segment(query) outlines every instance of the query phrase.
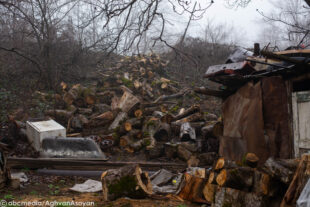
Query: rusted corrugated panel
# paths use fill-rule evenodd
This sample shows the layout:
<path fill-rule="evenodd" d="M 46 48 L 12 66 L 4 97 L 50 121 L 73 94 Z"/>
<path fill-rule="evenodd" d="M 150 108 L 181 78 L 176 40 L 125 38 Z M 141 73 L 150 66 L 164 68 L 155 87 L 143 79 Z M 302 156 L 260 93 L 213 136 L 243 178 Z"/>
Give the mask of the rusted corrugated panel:
<path fill-rule="evenodd" d="M 292 145 L 293 141 L 291 135 L 289 125 L 289 121 L 288 100 L 286 88 L 285 83 L 281 77 L 266 77 L 261 80 L 262 84 L 263 104 L 263 110 L 265 127 L 266 133 L 269 139 L 269 147 L 271 156 L 285 159 L 291 158 L 292 152 Z"/>
<path fill-rule="evenodd" d="M 260 83 L 254 84 L 250 82 L 241 88 L 233 95 L 226 99 L 223 105 L 223 119 L 224 129 L 223 136 L 221 140 L 220 151 L 221 155 L 229 159 L 240 158 L 247 152 L 251 152 L 256 154 L 260 158 L 260 162 L 263 163 L 269 156 L 269 150 L 264 135 L 263 109 L 262 108 L 262 92 Z M 231 147 L 231 149 L 227 148 Z"/>

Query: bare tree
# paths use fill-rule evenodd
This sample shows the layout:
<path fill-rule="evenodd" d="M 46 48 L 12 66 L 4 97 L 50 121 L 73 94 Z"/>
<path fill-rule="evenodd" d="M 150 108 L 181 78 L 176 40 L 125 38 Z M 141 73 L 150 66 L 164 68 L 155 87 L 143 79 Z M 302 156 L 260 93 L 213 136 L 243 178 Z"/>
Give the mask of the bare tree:
<path fill-rule="evenodd" d="M 264 21 L 270 29 L 265 32 L 270 33 L 273 35 L 264 34 L 269 36 L 271 42 L 275 41 L 281 46 L 288 45 L 286 46 L 294 45 L 298 47 L 302 45 L 306 46 L 310 46 L 310 38 L 309 34 L 310 30 L 310 8 L 308 8 L 306 3 L 302 0 L 285 0 L 279 1 L 279 0 L 274 2 L 274 4 L 277 9 L 269 14 L 265 14 L 259 10 L 259 12 L 262 16 Z"/>

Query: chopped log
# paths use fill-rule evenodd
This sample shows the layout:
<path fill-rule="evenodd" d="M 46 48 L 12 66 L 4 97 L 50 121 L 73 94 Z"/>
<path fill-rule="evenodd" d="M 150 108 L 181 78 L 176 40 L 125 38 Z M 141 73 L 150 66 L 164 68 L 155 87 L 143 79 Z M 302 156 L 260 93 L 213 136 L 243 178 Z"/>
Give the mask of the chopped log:
<path fill-rule="evenodd" d="M 253 192 L 254 192 L 259 195 L 270 196 L 274 196 L 279 192 L 279 188 L 281 188 L 281 185 L 280 185 L 271 178 L 271 176 L 266 173 L 256 170 L 254 172 L 254 179 Z"/>
<path fill-rule="evenodd" d="M 172 121 L 174 117 L 170 114 L 169 113 L 161 117 L 161 122 L 168 123 L 169 125 Z"/>
<path fill-rule="evenodd" d="M 170 139 L 171 133 L 171 129 L 169 124 L 165 123 L 160 123 L 160 124 L 157 130 L 154 135 L 154 137 L 156 140 L 157 141 L 169 141 Z"/>
<path fill-rule="evenodd" d="M 218 118 L 215 114 L 209 113 L 205 113 L 203 114 L 204 120 L 209 121 L 214 121 L 218 120 Z"/>
<path fill-rule="evenodd" d="M 217 171 L 222 169 L 225 168 L 236 168 L 238 167 L 234 161 L 226 160 L 226 159 L 222 157 L 218 159 L 215 165 L 214 170 L 218 170 Z"/>
<path fill-rule="evenodd" d="M 249 191 L 253 185 L 254 176 L 254 172 L 251 168 L 241 167 L 237 167 L 239 168 L 229 169 L 222 169 L 220 173 L 217 175 L 216 180 L 217 184 L 222 187 L 228 187 L 245 191 Z"/>
<path fill-rule="evenodd" d="M 166 149 L 164 149 L 166 157 L 172 159 L 170 158 L 175 158 L 177 155 L 178 145 L 176 144 L 169 143 L 165 143 L 164 148 Z"/>
<path fill-rule="evenodd" d="M 272 158 L 270 158 L 264 163 L 263 168 L 263 170 L 274 178 L 278 179 L 282 182 L 288 186 L 291 181 L 294 173 L 295 172 L 291 170 L 282 165 L 276 160 Z"/>
<path fill-rule="evenodd" d="M 160 101 L 165 101 L 171 99 L 178 98 L 183 96 L 189 91 L 187 90 L 183 90 L 175 94 L 169 95 L 163 95 L 157 98 L 154 102 L 155 103 L 162 102 Z"/>
<path fill-rule="evenodd" d="M 142 125 L 142 120 L 137 118 L 134 118 L 126 120 L 125 125 L 127 124 L 129 128 L 129 124 L 133 130 L 133 128 L 137 129 L 141 129 Z"/>
<path fill-rule="evenodd" d="M 183 141 L 196 140 L 196 136 L 195 129 L 191 127 L 190 123 L 186 122 L 181 125 L 180 134 L 180 140 Z"/>
<path fill-rule="evenodd" d="M 221 187 L 223 188 L 217 188 L 216 191 L 214 202 L 212 205 L 222 207 L 230 206 L 251 207 L 262 207 L 266 206 L 265 201 L 262 196 L 257 195 L 254 193 L 249 192 L 245 192 L 235 189 Z"/>
<path fill-rule="evenodd" d="M 178 115 L 174 117 L 173 121 L 176 121 L 188 116 L 199 111 L 200 111 L 200 105 L 194 104 L 196 105 L 194 105 L 189 108 L 185 110 L 184 111 L 183 113 L 179 114 Z"/>
<path fill-rule="evenodd" d="M 103 104 L 99 103 L 101 104 L 96 104 L 93 106 L 93 110 L 94 112 L 103 113 L 111 110 L 111 107 L 110 106 L 106 104 Z"/>
<path fill-rule="evenodd" d="M 120 147 L 126 147 L 127 146 L 132 142 L 130 138 L 128 137 L 130 136 L 124 136 L 120 137 L 119 143 Z"/>
<path fill-rule="evenodd" d="M 229 97 L 230 92 L 226 91 L 222 91 L 216 90 L 208 89 L 204 87 L 198 87 L 200 88 L 196 88 L 195 87 L 194 92 L 201 94 L 212 96 L 223 98 L 227 97 L 228 95 Z"/>
<path fill-rule="evenodd" d="M 67 105 L 71 105 L 78 97 L 81 92 L 81 91 L 85 88 L 80 85 L 81 84 L 77 84 L 73 86 L 72 87 L 69 91 L 64 94 L 63 99 Z"/>
<path fill-rule="evenodd" d="M 93 112 L 91 108 L 77 108 L 77 113 L 84 115 L 91 115 Z"/>
<path fill-rule="evenodd" d="M 202 120 L 202 114 L 200 112 L 196 112 L 198 113 L 195 113 L 184 118 L 176 121 L 177 122 L 182 122 L 180 123 L 189 122 L 193 122 Z"/>
<path fill-rule="evenodd" d="M 281 207 L 294 206 L 296 205 L 296 202 L 305 186 L 310 177 L 310 155 L 308 154 L 307 154 L 302 155 L 302 156 L 297 169 L 291 182 L 286 192 L 281 204 Z"/>
<path fill-rule="evenodd" d="M 202 192 L 204 187 L 204 179 L 197 176 L 191 175 L 189 173 L 185 173 L 184 175 L 183 184 L 181 184 L 182 188 L 178 194 L 178 195 L 181 199 L 191 201 L 191 202 L 206 203 L 206 202 L 203 198 Z"/>
<path fill-rule="evenodd" d="M 179 158 L 185 161 L 187 161 L 191 158 L 192 154 L 191 152 L 181 145 L 179 145 L 177 149 L 177 153 Z"/>
<path fill-rule="evenodd" d="M 138 199 L 144 198 L 152 194 L 152 185 L 147 172 L 143 172 L 139 166 L 130 165 L 117 169 L 111 169 L 106 171 L 102 173 L 101 178 L 102 185 L 103 191 L 103 199 L 106 201 L 110 200 L 114 200 L 121 197 L 127 197 L 131 198 Z"/>
<path fill-rule="evenodd" d="M 207 182 L 204 187 L 203 190 L 203 195 L 205 200 L 209 203 L 213 203 L 214 201 L 216 191 L 217 187 L 218 186 Z"/>
<path fill-rule="evenodd" d="M 140 100 L 135 96 L 127 91 L 124 91 L 123 95 L 119 101 L 118 106 L 123 112 L 129 113 L 134 107 L 140 103 Z"/>
<path fill-rule="evenodd" d="M 83 115 L 81 114 L 79 114 L 75 116 L 71 119 L 71 128 L 81 130 L 83 127 L 84 126 L 89 122 L 87 118 Z"/>
<path fill-rule="evenodd" d="M 217 184 L 216 179 L 218 175 L 218 173 L 213 171 L 211 172 L 210 172 L 207 183 L 214 184 L 218 185 Z"/>
<path fill-rule="evenodd" d="M 116 128 L 120 127 L 120 124 L 128 118 L 126 117 L 128 117 L 126 112 L 119 112 L 115 119 L 114 120 L 111 124 L 108 129 L 111 131 L 115 130 Z"/>
<path fill-rule="evenodd" d="M 84 127 L 87 128 L 94 128 L 99 126 L 100 127 L 104 126 L 103 127 L 107 124 L 111 123 L 114 119 L 115 115 L 113 112 L 109 111 L 92 118 Z"/>
<path fill-rule="evenodd" d="M 137 111 L 136 109 L 134 113 L 135 117 L 139 118 L 142 117 L 143 113 L 141 109 L 137 109 Z"/>
<path fill-rule="evenodd" d="M 199 161 L 200 159 L 200 165 L 203 166 L 212 166 L 214 162 L 218 159 L 218 154 L 215 152 L 209 152 L 205 153 L 200 153 L 198 156 Z"/>
<path fill-rule="evenodd" d="M 148 116 L 152 115 L 154 111 L 157 111 L 158 107 L 146 107 L 148 108 L 144 108 L 143 112 L 142 112 L 144 116 Z"/>
<path fill-rule="evenodd" d="M 250 167 L 255 168 L 257 167 L 259 159 L 254 153 L 247 153 L 245 157 L 245 164 Z"/>
<path fill-rule="evenodd" d="M 190 167 L 198 167 L 199 163 L 199 159 L 197 159 L 197 157 L 192 155 L 188 161 L 187 159 L 187 166 Z"/>
<path fill-rule="evenodd" d="M 127 134 L 130 138 L 137 139 L 142 139 L 143 135 L 142 131 L 138 129 L 133 129 Z"/>
<path fill-rule="evenodd" d="M 55 120 L 63 125 L 66 125 L 71 117 L 73 116 L 73 112 L 64 110 L 60 110 L 58 109 L 56 110 L 49 110 L 45 111 L 45 115 L 50 116 L 54 118 L 55 118 Z"/>

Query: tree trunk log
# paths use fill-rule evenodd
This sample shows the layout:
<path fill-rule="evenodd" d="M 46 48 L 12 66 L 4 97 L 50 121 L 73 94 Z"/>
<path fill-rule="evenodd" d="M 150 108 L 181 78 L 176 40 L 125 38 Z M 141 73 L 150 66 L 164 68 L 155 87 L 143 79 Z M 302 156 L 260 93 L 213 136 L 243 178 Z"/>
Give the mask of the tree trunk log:
<path fill-rule="evenodd" d="M 291 206 L 295 206 L 296 204 L 297 199 L 299 198 L 300 194 L 307 182 L 310 177 L 310 155 L 306 154 L 304 154 L 301 159 L 299 163 L 298 167 L 294 175 L 292 182 L 291 182 L 287 191 L 285 194 L 283 201 L 282 199 L 281 207 Z"/>
<path fill-rule="evenodd" d="M 219 186 L 224 187 L 228 187 L 245 191 L 249 191 L 253 185 L 254 176 L 254 172 L 252 169 L 243 167 L 237 167 L 239 168 L 229 169 L 225 169 L 221 170 L 221 171 L 216 178 L 216 181 Z"/>
<path fill-rule="evenodd" d="M 131 165 L 127 166 L 117 169 L 111 169 L 106 171 L 102 173 L 101 177 L 103 192 L 103 197 L 105 201 L 112 200 L 122 197 L 127 197 L 139 199 L 144 198 L 152 194 L 152 185 L 147 172 L 143 172 L 139 166 Z"/>

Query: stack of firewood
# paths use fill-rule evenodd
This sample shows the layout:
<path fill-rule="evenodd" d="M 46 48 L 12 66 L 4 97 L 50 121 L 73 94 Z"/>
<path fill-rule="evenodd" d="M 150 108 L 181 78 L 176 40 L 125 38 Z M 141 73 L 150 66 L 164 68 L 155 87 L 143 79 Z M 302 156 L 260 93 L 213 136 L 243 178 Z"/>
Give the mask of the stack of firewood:
<path fill-rule="evenodd" d="M 309 155 L 304 155 L 301 160 L 287 160 L 270 158 L 262 165 L 258 166 L 259 159 L 254 153 L 248 153 L 240 164 L 223 158 L 219 158 L 211 169 L 196 167 L 188 168 L 184 174 L 175 174 L 165 170 L 161 170 L 153 175 L 149 177 L 147 172 L 143 172 L 139 166 L 128 166 L 118 169 L 105 171 L 102 175 L 103 191 L 105 200 L 113 200 L 125 196 L 132 198 L 143 198 L 147 197 L 166 198 L 176 198 L 180 200 L 187 200 L 192 202 L 209 204 L 220 207 L 229 206 L 252 207 L 295 206 L 298 198 L 309 178 Z"/>
<path fill-rule="evenodd" d="M 103 76 L 97 84 L 86 87 L 79 84 L 74 85 L 70 87 L 65 83 L 61 83 L 62 94 L 51 95 L 40 92 L 35 93 L 44 100 L 52 98 L 55 104 L 54 109 L 45 111 L 46 115 L 54 119 L 58 122 L 67 127 L 67 132 L 68 136 L 87 136 L 96 135 L 96 139 L 103 148 L 107 140 L 112 141 L 114 145 L 118 146 L 129 152 L 135 152 L 143 149 L 147 149 L 151 158 L 159 157 L 165 152 L 172 157 L 179 156 L 183 161 L 196 160 L 191 156 L 197 152 L 197 148 L 191 147 L 181 146 L 177 144 L 164 145 L 164 143 L 172 141 L 175 143 L 179 142 L 202 143 L 207 142 L 206 137 L 210 138 L 210 143 L 207 143 L 207 151 L 217 151 L 218 145 L 217 137 L 221 135 L 222 128 L 217 116 L 213 114 L 201 110 L 198 95 L 188 88 L 180 88 L 179 84 L 167 78 L 164 68 L 166 63 L 160 60 L 159 56 L 154 55 L 150 56 L 135 56 L 123 59 L 115 67 L 99 71 L 97 76 Z"/>

